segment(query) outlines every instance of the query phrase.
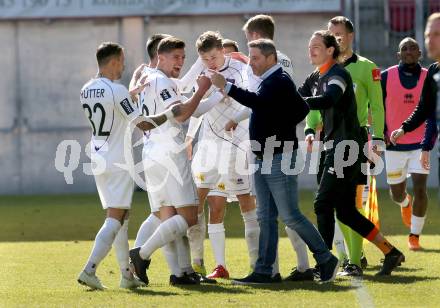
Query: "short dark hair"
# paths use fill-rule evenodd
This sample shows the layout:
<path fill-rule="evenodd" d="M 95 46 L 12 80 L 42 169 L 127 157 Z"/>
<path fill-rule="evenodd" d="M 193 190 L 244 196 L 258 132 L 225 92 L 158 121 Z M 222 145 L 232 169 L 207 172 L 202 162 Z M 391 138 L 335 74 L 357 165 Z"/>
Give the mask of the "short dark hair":
<path fill-rule="evenodd" d="M 98 64 L 99 67 L 106 65 L 113 57 L 119 57 L 123 51 L 123 47 L 120 45 L 116 43 L 112 42 L 102 42 L 97 49 L 96 53 L 96 57 Z"/>
<path fill-rule="evenodd" d="M 158 45 L 157 49 L 157 53 L 159 54 L 168 53 L 176 49 L 184 49 L 185 45 L 184 41 L 172 36 L 162 39 Z"/>
<path fill-rule="evenodd" d="M 220 33 L 215 31 L 207 31 L 200 35 L 196 42 L 196 48 L 198 52 L 207 52 L 215 48 L 220 49 L 224 48 L 223 47 L 222 41 L 223 39 Z"/>
<path fill-rule="evenodd" d="M 239 46 L 237 42 L 230 39 L 223 39 L 222 42 L 223 49 L 224 48 L 230 47 L 233 48 L 235 52 L 238 52 L 239 50 Z"/>
<path fill-rule="evenodd" d="M 330 19 L 329 24 L 336 25 L 340 24 L 344 25 L 348 33 L 352 33 L 354 32 L 354 28 L 353 24 L 351 20 L 344 16 L 337 16 Z"/>
<path fill-rule="evenodd" d="M 315 31 L 312 36 L 319 36 L 321 37 L 326 48 L 334 47 L 333 58 L 333 59 L 337 59 L 339 57 L 340 53 L 340 48 L 335 36 L 329 31 L 327 30 L 318 30 L 320 31 Z"/>
<path fill-rule="evenodd" d="M 242 30 L 250 32 L 256 32 L 260 34 L 263 38 L 267 38 L 273 40 L 274 37 L 275 25 L 274 19 L 271 16 L 267 15 L 261 15 L 261 14 L 253 17 L 248 20 L 243 27 Z"/>
<path fill-rule="evenodd" d="M 157 53 L 158 46 L 161 40 L 165 38 L 169 37 L 172 35 L 158 33 L 160 34 L 155 34 L 149 37 L 146 44 L 146 48 L 148 55 L 151 61 L 156 55 Z"/>
<path fill-rule="evenodd" d="M 417 41 L 413 38 L 409 37 L 404 37 L 406 38 L 403 38 L 400 42 L 398 46 L 398 50 L 400 51 L 404 44 L 408 42 L 410 42 L 414 44 L 419 48 L 419 45 Z"/>
<path fill-rule="evenodd" d="M 249 42 L 248 45 L 249 48 L 256 48 L 260 49 L 261 53 L 266 57 L 270 55 L 274 55 L 275 59 L 276 62 L 277 60 L 277 51 L 275 45 L 273 41 L 269 39 L 265 39 L 261 38 L 263 39 L 259 39 Z"/>

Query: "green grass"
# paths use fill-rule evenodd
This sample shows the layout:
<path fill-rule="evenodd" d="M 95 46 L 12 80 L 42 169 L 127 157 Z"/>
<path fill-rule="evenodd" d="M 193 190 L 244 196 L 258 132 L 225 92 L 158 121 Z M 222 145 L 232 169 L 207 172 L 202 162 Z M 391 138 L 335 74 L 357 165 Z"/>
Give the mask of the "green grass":
<path fill-rule="evenodd" d="M 227 279 L 214 286 L 180 288 L 168 286 L 168 269 L 160 252 L 155 253 L 149 274 L 151 285 L 138 291 L 118 290 L 119 273 L 113 250 L 100 266 L 97 273 L 110 290 L 104 292 L 88 291 L 76 283 L 76 276 L 82 268 L 90 252 L 92 241 L 104 218 L 104 214 L 95 195 L 34 196 L 0 197 L 0 307 L 54 307 L 116 307 L 159 306 L 176 307 L 199 306 L 235 306 L 320 307 L 324 306 L 343 307 L 370 306 L 383 307 L 438 307 L 440 303 L 440 238 L 439 234 L 440 209 L 435 191 L 431 190 L 428 217 L 421 241 L 426 250 L 416 253 L 408 251 L 406 244 L 407 231 L 401 222 L 398 207 L 391 202 L 386 191 L 379 192 L 379 199 L 382 229 L 392 242 L 406 254 L 407 260 L 391 277 L 381 278 L 374 277 L 382 254 L 373 246 L 368 244 L 364 247 L 370 264 L 362 282 L 364 288 L 358 288 L 355 281 L 340 278 L 334 284 L 322 285 L 315 283 L 284 283 L 280 285 L 261 287 L 233 287 Z M 238 277 L 248 274 L 248 261 L 240 213 L 236 205 L 229 205 L 226 218 L 227 242 L 227 263 L 232 277 Z M 130 223 L 129 236 L 133 239 L 138 227 L 147 214 L 147 199 L 144 193 L 135 193 Z M 295 264 L 295 255 L 287 239 L 283 237 L 280 241 L 280 265 L 282 274 L 286 275 Z M 305 191 L 301 193 L 301 208 L 315 222 L 312 206 L 313 193 Z M 207 267 L 211 269 L 214 265 L 209 241 L 205 241 Z"/>

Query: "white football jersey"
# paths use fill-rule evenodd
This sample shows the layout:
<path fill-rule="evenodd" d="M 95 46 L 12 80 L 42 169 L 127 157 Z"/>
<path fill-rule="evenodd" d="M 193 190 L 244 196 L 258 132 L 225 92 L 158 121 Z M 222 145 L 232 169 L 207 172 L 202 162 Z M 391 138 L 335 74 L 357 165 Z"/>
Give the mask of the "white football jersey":
<path fill-rule="evenodd" d="M 147 78 L 148 84 L 144 90 L 144 99 L 142 109 L 146 115 L 155 115 L 161 113 L 177 102 L 186 100 L 181 94 L 177 85 L 173 80 L 169 78 L 160 70 L 156 70 Z M 175 121 L 167 121 L 162 125 L 152 130 L 146 143 L 147 150 L 151 158 L 158 156 L 160 157 L 169 151 L 176 153 L 182 151 L 181 147 L 184 143 L 185 136 L 181 125 Z"/>
<path fill-rule="evenodd" d="M 133 103 L 133 102 L 126 87 L 103 77 L 92 79 L 81 88 L 80 101 L 93 130 L 91 141 L 91 155 L 92 161 L 96 160 L 100 158 L 105 160 L 106 164 L 106 171 L 120 169 L 114 164 L 127 164 L 124 153 L 131 153 L 131 142 L 124 142 L 128 127 L 128 123 L 140 116 L 140 112 Z M 129 149 L 124 149 L 124 147 L 129 147 Z"/>
<path fill-rule="evenodd" d="M 241 122 L 233 132 L 229 132 L 225 131 L 225 126 L 233 117 L 236 113 L 246 108 L 230 97 L 228 96 L 224 98 L 210 110 L 204 114 L 201 130 L 201 138 L 219 141 L 228 141 L 237 146 L 244 141 L 249 140 L 248 123 L 246 122 Z M 246 89 L 248 85 L 247 65 L 237 60 L 225 56 L 225 62 L 223 66 L 219 71 L 225 78 L 229 82 L 241 88 Z M 210 73 L 206 72 L 207 76 Z"/>
<path fill-rule="evenodd" d="M 145 116 L 149 116 L 148 111 L 144 105 L 143 103 L 145 98 L 144 95 L 144 91 L 142 91 L 139 95 L 139 103 L 138 107 L 140 108 L 141 113 Z M 143 69 L 141 76 L 138 81 L 138 85 L 137 83 L 138 86 L 140 82 L 144 77 L 145 75 L 149 76 L 155 72 L 156 70 L 156 68 L 152 68 L 147 66 Z"/>

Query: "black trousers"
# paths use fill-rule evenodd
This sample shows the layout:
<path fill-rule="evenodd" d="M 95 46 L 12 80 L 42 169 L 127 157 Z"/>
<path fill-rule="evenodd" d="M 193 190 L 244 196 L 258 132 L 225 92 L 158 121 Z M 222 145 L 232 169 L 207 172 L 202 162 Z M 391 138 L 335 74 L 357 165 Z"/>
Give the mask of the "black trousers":
<path fill-rule="evenodd" d="M 361 171 L 361 158 L 352 166 L 343 168 L 343 178 L 338 178 L 335 168 L 334 159 L 334 151 L 327 151 L 322 165 L 322 171 L 320 175 L 318 191 L 314 201 L 314 209 L 317 219 L 318 229 L 328 248 L 332 250 L 335 224 L 334 214 L 336 210 L 336 217 L 343 223 L 364 237 L 367 237 L 375 227 L 373 223 L 359 213 L 356 207 L 356 188 L 359 182 Z"/>

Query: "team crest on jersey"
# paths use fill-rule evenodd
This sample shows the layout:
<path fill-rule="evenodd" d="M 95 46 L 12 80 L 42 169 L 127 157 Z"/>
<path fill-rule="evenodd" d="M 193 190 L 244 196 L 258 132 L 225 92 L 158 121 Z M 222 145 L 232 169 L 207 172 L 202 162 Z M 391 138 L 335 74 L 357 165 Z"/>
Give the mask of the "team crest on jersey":
<path fill-rule="evenodd" d="M 164 101 L 170 98 L 171 98 L 171 96 L 170 92 L 166 89 L 165 89 L 161 91 L 160 94 L 161 97 Z"/>
<path fill-rule="evenodd" d="M 127 98 L 126 98 L 120 102 L 120 104 L 124 111 L 125 111 L 127 115 L 132 114 L 130 113 L 134 112 L 134 109 Z"/>
<path fill-rule="evenodd" d="M 235 79 L 230 78 L 226 78 L 226 81 L 231 83 L 234 84 L 235 84 Z"/>
<path fill-rule="evenodd" d="M 220 189 L 222 191 L 226 190 L 225 189 L 225 184 L 224 183 L 220 183 L 217 185 L 218 189 Z"/>

